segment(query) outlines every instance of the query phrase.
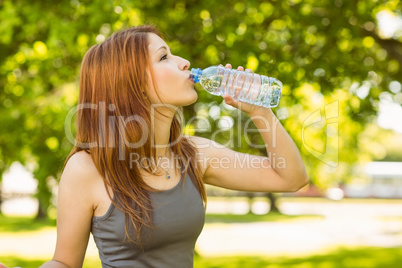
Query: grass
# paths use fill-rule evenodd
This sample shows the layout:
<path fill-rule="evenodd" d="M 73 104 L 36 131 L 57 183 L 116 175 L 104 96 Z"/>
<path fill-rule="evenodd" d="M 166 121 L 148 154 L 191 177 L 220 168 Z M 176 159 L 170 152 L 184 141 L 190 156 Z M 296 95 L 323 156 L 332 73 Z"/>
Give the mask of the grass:
<path fill-rule="evenodd" d="M 321 215 L 288 215 L 280 213 L 273 212 L 263 215 L 257 215 L 249 213 L 244 215 L 234 214 L 206 214 L 206 223 L 236 223 L 259 222 L 275 222 L 279 221 L 283 222 L 288 221 L 292 221 L 311 220 L 309 219 L 318 220 L 326 218 Z"/>
<path fill-rule="evenodd" d="M 205 258 L 197 257 L 195 261 L 195 268 L 281 268 L 354 268 L 397 268 L 401 267 L 402 259 L 402 248 L 387 248 L 366 247 L 362 248 L 341 248 L 325 254 L 293 258 L 258 256 L 241 256 L 221 257 Z"/>
<path fill-rule="evenodd" d="M 322 197 L 296 197 L 278 196 L 278 204 L 283 202 L 302 203 L 321 203 L 319 204 L 328 203 L 333 203 L 340 204 L 344 203 L 349 204 L 371 204 L 369 203 L 376 204 L 402 204 L 402 199 L 370 198 L 345 198 L 341 200 L 332 200 Z M 240 196 L 238 197 L 214 196 L 213 196 L 208 196 L 208 201 L 244 201 L 248 202 L 249 198 Z M 267 201 L 267 197 L 257 196 L 252 199 L 254 201 Z"/>
<path fill-rule="evenodd" d="M 0 214 L 0 233 L 12 233 L 14 234 L 26 232 L 31 232 L 38 231 L 50 228 L 56 228 L 56 219 L 48 219 L 39 221 L 32 218 L 26 217 L 7 217 Z"/>
<path fill-rule="evenodd" d="M 43 264 L 45 262 L 49 260 L 47 259 L 28 259 L 24 258 L 21 256 L 12 256 L 4 255 L 6 256 L 0 255 L 0 262 L 9 267 L 13 267 L 18 266 L 25 268 L 35 267 L 36 268 Z"/>
<path fill-rule="evenodd" d="M 239 256 L 224 256 L 210 257 L 197 255 L 195 258 L 194 268 L 201 268 L 294 268 L 397 268 L 401 267 L 402 261 L 402 248 L 389 248 L 369 247 L 347 248 L 342 247 L 329 251 L 317 252 L 316 254 L 303 257 L 287 256 L 279 257 L 255 255 Z M 303 215 L 299 216 L 287 215 L 279 213 L 270 213 L 266 215 L 257 215 L 249 214 L 245 215 L 227 214 L 206 214 L 206 224 L 217 223 L 238 223 L 272 221 L 270 222 L 296 221 L 314 219 L 321 219 L 324 217 L 317 215 Z M 0 237 L 3 235 L 20 235 L 33 234 L 48 229 L 55 231 L 56 223 L 55 219 L 43 221 L 36 221 L 30 218 L 22 217 L 6 217 L 0 215 Z M 0 252 L 0 261 L 10 267 L 19 266 L 25 268 L 36 268 L 48 260 L 43 256 L 36 256 L 30 257 L 19 255 L 5 255 Z M 100 262 L 98 257 L 87 256 L 83 268 L 94 268 L 100 267 Z M 402 216 L 382 216 L 381 220 L 400 223 L 402 220 Z M 377 203 L 402 204 L 401 200 L 397 201 L 393 200 L 375 200 Z M 335 202 L 322 199 L 315 200 L 298 198 L 295 202 L 313 201 L 322 202 Z M 349 200 L 349 202 L 354 203 L 365 202 L 366 200 Z"/>
<path fill-rule="evenodd" d="M 1 262 L 9 267 L 14 267 L 16 266 L 24 268 L 37 268 L 46 262 L 50 260 L 51 259 L 33 258 L 24 258 L 23 256 L 7 255 L 1 255 L 1 252 L 0 255 L 0 262 Z M 83 267 L 86 268 L 97 268 L 101 267 L 100 259 L 96 258 L 86 258 Z"/>
<path fill-rule="evenodd" d="M 196 268 L 399 268 L 402 262 L 402 248 L 387 248 L 366 247 L 362 248 L 340 248 L 325 254 L 294 258 L 288 257 L 249 256 L 208 257 L 196 256 L 194 266 Z M 6 263 L 9 267 L 20 266 L 24 268 L 36 268 L 48 260 L 42 259 L 27 259 L 21 256 L 0 256 L 0 261 Z M 83 268 L 95 268 L 99 267 L 99 260 L 92 258 L 86 258 Z"/>

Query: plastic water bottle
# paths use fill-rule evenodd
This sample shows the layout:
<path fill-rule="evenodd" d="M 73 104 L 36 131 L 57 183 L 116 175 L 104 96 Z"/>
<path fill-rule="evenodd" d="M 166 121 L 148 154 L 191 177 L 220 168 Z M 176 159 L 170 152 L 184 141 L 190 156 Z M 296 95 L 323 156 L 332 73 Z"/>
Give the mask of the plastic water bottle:
<path fill-rule="evenodd" d="M 191 71 L 190 78 L 196 83 L 200 83 L 205 90 L 212 94 L 221 96 L 225 94 L 232 95 L 233 99 L 263 107 L 275 107 L 278 105 L 282 89 L 282 83 L 278 80 L 274 78 L 248 72 L 227 68 L 221 65 L 217 66 L 212 66 L 202 70 L 198 68 L 192 68 Z"/>

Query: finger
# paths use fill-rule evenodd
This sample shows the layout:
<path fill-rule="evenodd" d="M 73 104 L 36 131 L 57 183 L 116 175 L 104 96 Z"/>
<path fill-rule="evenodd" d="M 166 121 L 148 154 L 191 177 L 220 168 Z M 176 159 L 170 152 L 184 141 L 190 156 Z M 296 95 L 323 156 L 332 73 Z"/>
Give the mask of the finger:
<path fill-rule="evenodd" d="M 229 94 L 225 94 L 221 96 L 224 98 L 224 99 L 226 103 L 233 101 L 232 100 L 232 98 Z"/>
<path fill-rule="evenodd" d="M 224 98 L 226 104 L 230 105 L 236 108 L 237 108 L 236 102 L 234 100 L 232 96 L 228 94 L 224 94 L 222 97 Z"/>
<path fill-rule="evenodd" d="M 227 68 L 231 69 L 232 68 L 231 63 L 230 65 L 229 63 L 225 65 L 225 68 Z"/>
<path fill-rule="evenodd" d="M 238 66 L 237 70 L 243 71 L 244 69 L 244 67 L 240 66 Z"/>

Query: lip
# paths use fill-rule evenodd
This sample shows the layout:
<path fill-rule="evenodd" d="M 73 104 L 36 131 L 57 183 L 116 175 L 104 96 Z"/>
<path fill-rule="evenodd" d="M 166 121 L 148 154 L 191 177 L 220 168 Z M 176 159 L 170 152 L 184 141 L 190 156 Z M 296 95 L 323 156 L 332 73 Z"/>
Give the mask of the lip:
<path fill-rule="evenodd" d="M 190 77 L 187 79 L 189 80 L 194 84 L 195 84 L 194 80 Z"/>

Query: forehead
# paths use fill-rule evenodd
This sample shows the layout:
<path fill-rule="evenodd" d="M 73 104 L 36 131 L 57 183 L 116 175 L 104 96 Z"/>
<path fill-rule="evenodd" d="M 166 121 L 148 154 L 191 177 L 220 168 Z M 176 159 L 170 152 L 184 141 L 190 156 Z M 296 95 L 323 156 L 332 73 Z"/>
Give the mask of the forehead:
<path fill-rule="evenodd" d="M 152 33 L 149 33 L 148 36 L 148 43 L 149 41 L 148 48 L 150 53 L 153 53 L 157 51 L 161 46 L 166 46 L 167 48 L 167 45 L 164 40 L 157 35 Z"/>

